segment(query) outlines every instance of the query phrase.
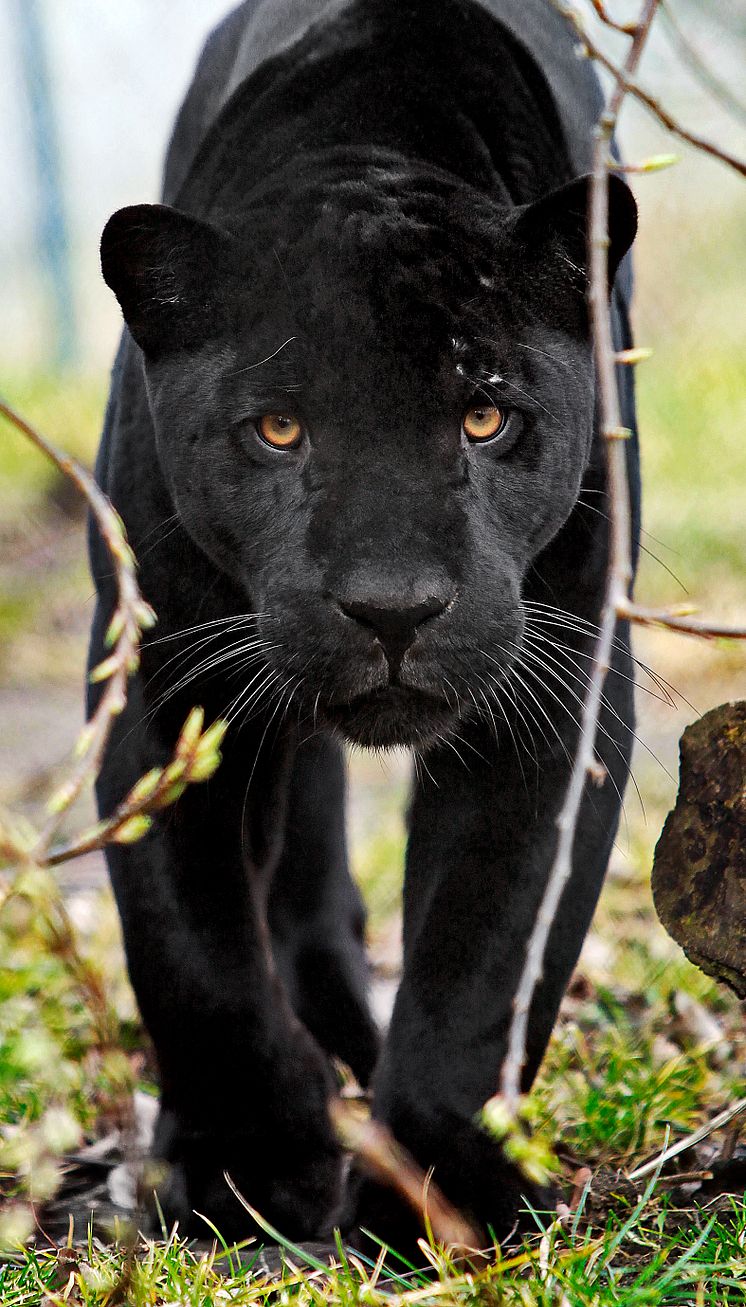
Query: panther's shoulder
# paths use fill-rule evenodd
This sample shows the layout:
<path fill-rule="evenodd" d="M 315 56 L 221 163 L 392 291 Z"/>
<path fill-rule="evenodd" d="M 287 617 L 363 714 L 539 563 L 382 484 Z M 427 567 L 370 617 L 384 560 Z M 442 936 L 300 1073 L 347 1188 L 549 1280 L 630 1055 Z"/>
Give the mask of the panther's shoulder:
<path fill-rule="evenodd" d="M 174 204 L 202 140 L 236 91 L 271 60 L 284 56 L 292 59 L 296 47 L 312 48 L 340 39 L 376 40 L 375 31 L 393 20 L 389 0 L 244 0 L 210 33 L 197 65 L 195 74 L 177 118 L 167 154 L 162 199 Z M 589 171 L 591 130 L 602 108 L 602 91 L 591 61 L 577 59 L 577 43 L 569 23 L 545 0 L 441 0 L 437 20 L 430 0 L 400 0 L 397 11 L 407 8 L 406 21 L 422 35 L 444 23 L 446 6 L 464 21 L 465 43 L 454 55 L 469 64 L 470 54 L 468 47 L 473 21 L 488 14 L 516 54 L 520 54 L 547 90 L 561 124 L 573 171 L 578 174 Z"/>

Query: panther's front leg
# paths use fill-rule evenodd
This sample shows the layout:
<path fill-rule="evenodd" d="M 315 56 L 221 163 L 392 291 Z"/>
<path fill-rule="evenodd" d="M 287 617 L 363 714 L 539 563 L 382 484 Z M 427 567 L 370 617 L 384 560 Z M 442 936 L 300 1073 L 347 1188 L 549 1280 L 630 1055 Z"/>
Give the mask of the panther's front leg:
<path fill-rule="evenodd" d="M 222 766 L 209 782 L 188 788 L 177 804 L 157 816 L 149 833 L 137 844 L 109 848 L 107 856 L 123 924 L 128 966 L 142 1015 L 156 1049 L 163 1097 L 154 1150 L 170 1167 L 159 1196 L 168 1223 L 178 1218 L 182 1232 L 204 1234 L 207 1228 L 194 1211 L 208 1216 L 226 1237 L 244 1237 L 252 1224 L 222 1176 L 227 1170 L 251 1204 L 291 1237 L 311 1237 L 329 1231 L 336 1219 L 340 1187 L 340 1155 L 329 1126 L 326 1104 L 333 1082 L 327 1059 L 292 1011 L 272 964 L 264 910 L 267 882 L 278 856 L 288 758 L 279 747 L 264 749 L 258 766 L 250 732 L 225 741 Z M 106 814 L 145 770 L 168 759 L 174 740 L 162 723 L 147 725 L 140 681 L 134 678 L 127 706 L 112 740 L 98 787 L 100 810 Z"/>
<path fill-rule="evenodd" d="M 414 795 L 405 889 L 404 973 L 375 1087 L 375 1111 L 453 1201 L 484 1231 L 503 1238 L 518 1218 L 524 1193 L 540 1208 L 546 1201 L 504 1157 L 476 1120 L 480 1107 L 497 1089 L 512 1012 L 512 1003 L 556 846 L 556 820 L 564 795 L 578 730 L 568 730 L 555 703 L 555 726 L 564 738 L 562 747 L 544 722 L 545 740 L 533 730 L 536 761 L 521 748 L 521 722 L 514 723 L 515 746 L 506 728 L 497 745 L 487 732 L 475 733 L 460 748 L 463 764 L 448 746 L 429 754 Z M 616 830 L 632 740 L 632 699 L 627 648 L 620 647 L 606 686 L 607 700 L 597 752 L 609 775 L 600 789 L 589 783 L 583 803 L 571 875 L 551 932 L 541 983 L 531 1008 L 523 1088 L 528 1089 L 538 1068 L 598 896 Z M 391 1192 L 369 1180 L 361 1184 L 356 1222 L 400 1250 L 422 1231 Z"/>
<path fill-rule="evenodd" d="M 340 743 L 329 736 L 318 733 L 298 744 L 289 784 L 283 851 L 272 880 L 268 909 L 273 955 L 296 1013 L 323 1049 L 349 1065 L 361 1084 L 368 1085 L 379 1052 L 379 1036 L 368 1005 L 368 969 L 364 943 L 365 912 L 361 895 L 349 872 L 345 828 L 346 763 Z"/>

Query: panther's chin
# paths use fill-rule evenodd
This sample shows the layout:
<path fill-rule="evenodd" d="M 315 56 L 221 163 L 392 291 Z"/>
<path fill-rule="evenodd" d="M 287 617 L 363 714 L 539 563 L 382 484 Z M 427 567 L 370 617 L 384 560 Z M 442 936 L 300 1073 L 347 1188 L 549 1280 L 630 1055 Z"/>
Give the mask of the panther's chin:
<path fill-rule="evenodd" d="M 393 685 L 387 685 L 343 703 L 333 703 L 325 710 L 329 723 L 337 728 L 350 743 L 372 749 L 387 749 L 402 747 L 418 749 L 429 748 L 445 735 L 451 733 L 458 719 L 456 714 L 442 698 L 419 690 Z"/>

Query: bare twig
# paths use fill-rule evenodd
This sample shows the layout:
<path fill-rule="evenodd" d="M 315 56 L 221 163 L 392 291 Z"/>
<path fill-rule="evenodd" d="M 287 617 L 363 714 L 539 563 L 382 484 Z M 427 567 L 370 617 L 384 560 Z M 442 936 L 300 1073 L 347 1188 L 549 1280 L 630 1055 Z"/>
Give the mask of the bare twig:
<path fill-rule="evenodd" d="M 667 1161 L 701 1142 L 716 1130 L 728 1124 L 738 1116 L 746 1111 L 746 1098 L 742 1098 L 717 1115 L 704 1125 L 689 1135 L 666 1148 L 652 1160 L 636 1168 L 628 1174 L 628 1179 L 633 1182 L 654 1171 L 661 1168 Z"/>
<path fill-rule="evenodd" d="M 113 651 L 91 673 L 91 681 L 106 683 L 96 708 L 76 742 L 77 764 L 49 801 L 50 816 L 42 832 L 32 839 L 22 825 L 5 818 L 0 829 L 0 853 L 11 860 L 48 868 L 113 842 L 133 842 L 147 832 L 155 812 L 175 801 L 189 783 L 206 780 L 220 763 L 219 748 L 226 726 L 218 721 L 205 731 L 203 710 L 194 708 L 184 725 L 171 762 L 141 778 L 110 817 L 65 844 L 50 848 L 63 818 L 90 779 L 97 775 L 114 721 L 124 708 L 129 676 L 138 668 L 141 634 L 155 623 L 155 613 L 142 597 L 136 579 L 136 562 L 119 516 L 90 473 L 72 457 L 58 449 L 6 403 L 0 400 L 0 414 L 36 445 L 86 498 L 112 560 L 117 586 L 117 603 L 105 638 Z"/>
<path fill-rule="evenodd" d="M 589 35 L 578 11 L 564 0 L 550 0 L 554 5 L 573 26 L 588 54 L 609 72 L 615 80 L 617 88 L 637 99 L 665 127 L 675 135 L 701 151 L 710 155 L 731 167 L 742 175 L 746 176 L 746 162 L 721 147 L 718 143 L 705 138 L 685 127 L 655 98 L 634 80 L 634 71 L 630 69 L 628 58 L 620 68 Z M 639 34 L 639 23 L 635 28 L 634 41 Z"/>
<path fill-rule="evenodd" d="M 659 1187 L 674 1188 L 691 1184 L 705 1182 L 713 1179 L 713 1172 L 708 1170 L 694 1170 L 696 1171 L 683 1172 L 670 1176 L 663 1176 L 659 1178 L 658 1183 Z"/>
<path fill-rule="evenodd" d="M 699 620 L 676 610 L 663 610 L 644 607 L 629 599 L 620 602 L 618 609 L 618 616 L 640 625 L 650 625 L 666 628 L 680 633 L 705 639 L 746 639 L 746 628 L 704 620 Z"/>
<path fill-rule="evenodd" d="M 45 857 L 45 865 L 54 866 L 112 843 L 130 843 L 140 838 L 150 827 L 153 814 L 173 803 L 189 784 L 206 780 L 215 772 L 220 760 L 218 749 L 227 728 L 226 723 L 217 720 L 207 731 L 203 731 L 204 711 L 198 707 L 190 713 L 178 739 L 172 761 L 163 768 L 155 768 L 142 777 L 109 817 L 64 845 L 53 848 Z"/>
<path fill-rule="evenodd" d="M 434 1182 L 398 1142 L 384 1124 L 371 1118 L 362 1117 L 342 1099 L 332 1099 L 329 1105 L 330 1116 L 336 1132 L 344 1146 L 357 1155 L 374 1178 L 394 1189 L 432 1232 L 434 1239 L 443 1245 L 476 1251 L 485 1246 L 485 1239 L 445 1197 Z"/>
<path fill-rule="evenodd" d="M 603 0 L 591 0 L 592 7 L 596 13 L 606 26 L 625 35 L 633 35 L 636 29 L 636 23 L 624 23 L 614 20 L 610 15 Z"/>
<path fill-rule="evenodd" d="M 569 1210 L 571 1214 L 576 1213 L 584 1196 L 592 1182 L 592 1172 L 589 1167 L 583 1166 L 576 1171 L 573 1180 L 573 1190 L 569 1205 Z"/>
<path fill-rule="evenodd" d="M 515 996 L 507 1050 L 501 1073 L 501 1092 L 510 1111 L 516 1111 L 520 1095 L 520 1077 L 525 1060 L 528 1017 L 536 987 L 541 977 L 547 941 L 565 887 L 571 874 L 575 830 L 588 775 L 595 763 L 595 743 L 605 678 L 610 666 L 619 602 L 626 601 L 632 575 L 629 541 L 630 506 L 623 445 L 617 438 L 622 423 L 615 373 L 615 356 L 608 305 L 608 159 L 610 143 L 626 88 L 620 80 L 596 129 L 591 194 L 590 300 L 601 413 L 601 433 L 606 445 L 610 501 L 615 507 L 610 519 L 610 557 L 606 596 L 588 691 L 583 704 L 579 743 L 566 796 L 557 822 L 559 836 L 555 858 L 528 945 L 525 964 Z M 625 74 L 632 76 L 638 64 L 659 0 L 647 0 L 625 62 Z"/>
<path fill-rule="evenodd" d="M 726 111 L 739 119 L 742 123 L 746 123 L 746 103 L 739 100 L 728 85 L 718 77 L 706 63 L 681 27 L 670 4 L 661 0 L 660 13 L 669 35 L 681 58 L 692 74 L 702 83 L 713 99 L 717 100 Z"/>
<path fill-rule="evenodd" d="M 63 844 L 53 844 L 62 817 L 74 803 L 86 782 L 97 774 L 114 721 L 125 705 L 128 679 L 138 666 L 141 632 L 156 620 L 140 593 L 136 578 L 136 562 L 118 515 L 85 468 L 58 449 L 1 399 L 0 413 L 35 444 L 85 496 L 113 560 L 119 600 L 106 635 L 113 651 L 91 674 L 92 680 L 107 682 L 99 703 L 77 742 L 77 767 L 52 798 L 50 819 L 40 836 L 16 819 L 5 817 L 0 825 L 0 854 L 21 869 L 8 887 L 0 907 L 17 895 L 29 895 L 45 915 L 51 946 L 73 978 L 90 1012 L 100 1048 L 116 1043 L 118 1023 L 96 968 L 86 959 L 59 890 L 48 874 L 48 869 L 112 842 L 133 843 L 147 832 L 154 814 L 175 801 L 189 784 L 207 779 L 220 763 L 219 749 L 226 727 L 220 720 L 204 731 L 203 709 L 193 709 L 182 729 L 171 762 L 144 775 L 107 818 Z M 330 1106 L 331 1116 L 344 1145 L 356 1153 L 373 1175 L 396 1190 L 430 1226 L 437 1241 L 475 1250 L 483 1241 L 381 1123 L 357 1120 L 350 1106 L 339 1099 Z M 131 1133 L 132 1109 L 130 1094 L 123 1094 L 118 1113 L 125 1137 Z"/>
<path fill-rule="evenodd" d="M 622 68 L 618 68 L 589 42 L 578 14 L 560 0 L 552 0 L 574 25 L 590 51 L 615 77 L 615 88 L 595 130 L 589 221 L 590 304 L 601 417 L 600 429 L 606 453 L 607 482 L 610 510 L 609 558 L 606 593 L 592 671 L 582 709 L 579 740 L 566 797 L 557 821 L 559 837 L 554 861 L 529 942 L 524 967 L 515 996 L 507 1050 L 500 1076 L 500 1091 L 509 1110 L 515 1112 L 520 1096 L 520 1075 L 524 1064 L 529 1010 L 541 975 L 548 937 L 572 869 L 572 855 L 578 818 L 587 778 L 595 773 L 595 746 L 603 692 L 618 620 L 657 626 L 704 638 L 746 638 L 746 629 L 694 619 L 678 610 L 658 610 L 636 605 L 629 594 L 632 575 L 630 502 L 624 441 L 629 434 L 623 426 L 615 373 L 616 362 L 608 304 L 608 174 L 615 165 L 609 149 L 624 96 L 632 93 L 649 105 L 664 124 L 705 152 L 721 158 L 746 174 L 746 164 L 725 155 L 718 147 L 683 132 L 674 121 L 635 85 L 634 78 L 660 0 L 646 0 Z"/>
<path fill-rule="evenodd" d="M 737 1116 L 733 1121 L 726 1133 L 718 1160 L 722 1163 L 731 1161 L 735 1153 L 739 1138 L 741 1133 L 743 1123 Z"/>
<path fill-rule="evenodd" d="M 112 646 L 112 654 L 91 674 L 93 679 L 107 682 L 95 711 L 80 735 L 76 749 L 78 760 L 71 774 L 49 802 L 50 816 L 31 853 L 33 860 L 40 866 L 64 815 L 75 801 L 89 778 L 97 773 L 114 721 L 125 705 L 127 678 L 138 666 L 141 633 L 155 623 L 155 615 L 140 593 L 136 578 L 136 564 L 120 518 L 89 472 L 71 456 L 59 450 L 35 428 L 5 402 L 0 399 L 0 414 L 32 442 L 85 497 L 111 557 L 117 583 L 117 605 L 110 623 L 107 640 Z"/>

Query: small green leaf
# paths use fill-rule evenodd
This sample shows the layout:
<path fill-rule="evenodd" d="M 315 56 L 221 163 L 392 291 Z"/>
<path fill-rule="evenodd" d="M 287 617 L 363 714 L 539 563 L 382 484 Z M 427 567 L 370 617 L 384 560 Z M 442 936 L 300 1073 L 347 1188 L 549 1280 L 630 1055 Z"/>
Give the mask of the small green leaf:
<path fill-rule="evenodd" d="M 47 811 L 52 815 L 56 815 L 64 811 L 74 796 L 75 792 L 75 788 L 72 782 L 67 782 L 51 795 L 46 804 Z"/>
<path fill-rule="evenodd" d="M 481 1122 L 486 1130 L 496 1139 L 503 1139 L 515 1128 L 516 1119 L 501 1095 L 495 1095 L 486 1102 L 481 1110 Z"/>

